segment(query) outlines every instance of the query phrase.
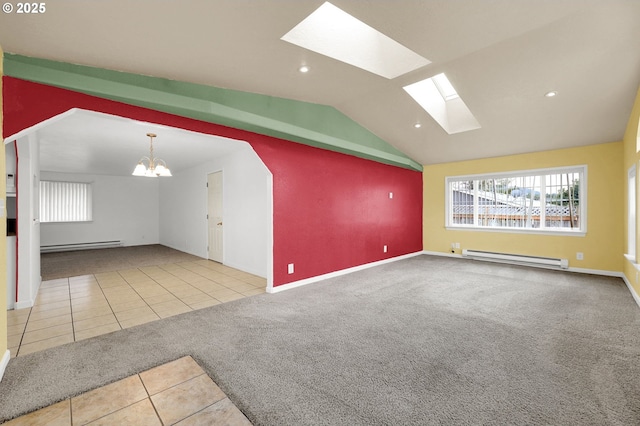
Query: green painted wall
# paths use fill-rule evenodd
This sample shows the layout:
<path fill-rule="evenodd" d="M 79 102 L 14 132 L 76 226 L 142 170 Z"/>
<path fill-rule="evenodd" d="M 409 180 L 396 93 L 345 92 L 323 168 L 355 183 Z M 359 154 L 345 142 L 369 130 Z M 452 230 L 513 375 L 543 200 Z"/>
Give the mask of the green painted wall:
<path fill-rule="evenodd" d="M 4 74 L 9 76 L 72 90 L 129 104 L 263 134 L 409 169 L 422 171 L 422 166 L 392 146 L 332 107 L 304 102 L 183 82 L 41 59 L 4 53 Z"/>

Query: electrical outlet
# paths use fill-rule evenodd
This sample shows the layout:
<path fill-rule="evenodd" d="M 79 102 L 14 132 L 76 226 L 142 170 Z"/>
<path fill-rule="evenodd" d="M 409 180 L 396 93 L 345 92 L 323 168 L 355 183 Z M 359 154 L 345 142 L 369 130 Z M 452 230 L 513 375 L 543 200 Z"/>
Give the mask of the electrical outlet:
<path fill-rule="evenodd" d="M 387 250 L 387 245 L 384 245 L 383 248 L 383 252 L 386 253 L 387 253 L 388 249 Z"/>
<path fill-rule="evenodd" d="M 295 264 L 291 263 L 289 264 L 288 265 L 288 274 L 293 274 L 294 272 L 294 265 Z"/>
<path fill-rule="evenodd" d="M 458 249 L 460 249 L 460 243 L 458 242 L 455 243 L 455 248 Z"/>
<path fill-rule="evenodd" d="M 576 255 L 576 259 L 579 260 L 583 260 L 584 258 L 584 256 L 582 252 L 577 252 Z"/>
<path fill-rule="evenodd" d="M 389 198 L 392 199 L 393 199 L 393 192 L 389 192 Z"/>

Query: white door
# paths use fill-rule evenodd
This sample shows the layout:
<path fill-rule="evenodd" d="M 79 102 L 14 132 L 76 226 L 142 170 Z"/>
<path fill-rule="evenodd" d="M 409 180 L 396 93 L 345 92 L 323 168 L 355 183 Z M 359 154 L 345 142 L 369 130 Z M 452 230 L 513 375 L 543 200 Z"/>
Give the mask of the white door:
<path fill-rule="evenodd" d="M 222 172 L 217 172 L 208 175 L 208 255 L 209 259 L 222 263 L 223 261 L 223 202 L 222 198 L 223 194 Z"/>

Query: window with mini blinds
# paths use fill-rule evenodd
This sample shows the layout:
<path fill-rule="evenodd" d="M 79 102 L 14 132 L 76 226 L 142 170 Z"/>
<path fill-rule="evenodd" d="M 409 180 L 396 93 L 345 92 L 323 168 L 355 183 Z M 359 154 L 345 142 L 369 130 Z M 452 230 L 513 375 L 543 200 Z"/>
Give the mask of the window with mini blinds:
<path fill-rule="evenodd" d="M 446 224 L 447 228 L 466 229 L 489 229 L 498 231 L 584 234 L 586 230 L 586 166 L 572 167 L 477 175 L 446 177 Z"/>
<path fill-rule="evenodd" d="M 92 190 L 91 183 L 48 181 L 40 181 L 39 190 L 40 190 L 39 205 L 40 220 L 42 223 L 55 222 L 87 222 L 92 220 Z"/>

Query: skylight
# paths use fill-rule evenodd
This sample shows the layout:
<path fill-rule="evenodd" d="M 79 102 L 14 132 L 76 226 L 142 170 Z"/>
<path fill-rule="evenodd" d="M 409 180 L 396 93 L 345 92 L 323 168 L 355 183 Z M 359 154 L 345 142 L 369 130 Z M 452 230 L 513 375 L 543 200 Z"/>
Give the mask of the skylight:
<path fill-rule="evenodd" d="M 443 98 L 446 101 L 460 97 L 444 73 L 442 73 L 432 77 L 433 81 Z"/>
<path fill-rule="evenodd" d="M 449 134 L 459 133 L 480 128 L 480 125 L 448 79 L 444 73 L 412 84 L 404 87 L 404 89 L 421 107 L 427 111 L 438 124 Z"/>
<path fill-rule="evenodd" d="M 326 2 L 287 33 L 280 39 L 293 44 L 360 68 L 386 78 L 391 79 L 429 64 L 430 61 L 328 2 Z"/>

